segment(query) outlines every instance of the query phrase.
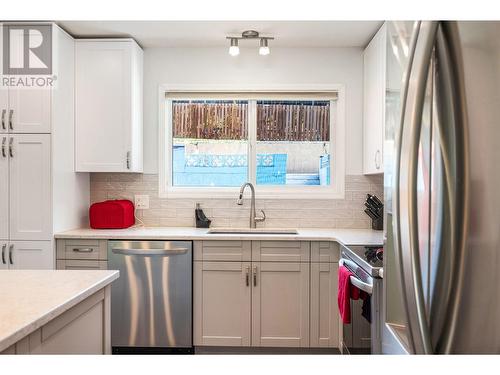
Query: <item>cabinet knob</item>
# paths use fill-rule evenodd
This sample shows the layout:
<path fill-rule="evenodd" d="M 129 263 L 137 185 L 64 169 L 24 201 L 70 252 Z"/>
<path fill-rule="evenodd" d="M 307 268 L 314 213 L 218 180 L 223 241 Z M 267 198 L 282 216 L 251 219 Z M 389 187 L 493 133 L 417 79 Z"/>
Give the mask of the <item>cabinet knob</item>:
<path fill-rule="evenodd" d="M 1 147 L 2 151 L 2 155 L 5 159 L 7 157 L 6 152 L 6 142 L 7 138 L 5 137 L 3 137 L 2 141 L 2 145 Z"/>
<path fill-rule="evenodd" d="M 129 169 L 130 169 L 130 151 L 127 151 L 126 156 L 126 168 Z"/>
<path fill-rule="evenodd" d="M 253 286 L 256 287 L 257 285 L 257 266 L 254 266 L 253 269 Z"/>

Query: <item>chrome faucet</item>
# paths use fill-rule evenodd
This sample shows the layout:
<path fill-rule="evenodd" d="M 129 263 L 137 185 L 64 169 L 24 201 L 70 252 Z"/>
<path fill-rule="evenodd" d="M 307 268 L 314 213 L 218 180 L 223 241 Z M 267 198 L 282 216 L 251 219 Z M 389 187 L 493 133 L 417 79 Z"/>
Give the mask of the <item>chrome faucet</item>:
<path fill-rule="evenodd" d="M 243 197 L 244 191 L 247 186 L 250 187 L 251 193 L 251 201 L 250 214 L 250 218 L 249 222 L 250 228 L 256 228 L 256 223 L 265 221 L 266 217 L 264 210 L 260 210 L 263 216 L 261 217 L 257 217 L 256 215 L 255 202 L 255 190 L 254 186 L 250 182 L 246 182 L 241 186 L 238 199 L 237 202 L 238 205 L 243 205 Z"/>

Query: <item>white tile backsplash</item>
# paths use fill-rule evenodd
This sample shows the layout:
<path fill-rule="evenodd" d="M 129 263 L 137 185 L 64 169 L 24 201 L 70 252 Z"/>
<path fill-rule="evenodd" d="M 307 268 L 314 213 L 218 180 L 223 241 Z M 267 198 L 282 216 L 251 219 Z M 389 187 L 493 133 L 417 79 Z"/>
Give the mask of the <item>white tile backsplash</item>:
<path fill-rule="evenodd" d="M 151 174 L 91 173 L 91 203 L 102 201 L 108 199 L 128 199 L 133 200 L 135 194 L 148 194 L 150 198 L 150 210 L 137 210 L 137 216 L 148 226 L 195 226 L 194 211 L 197 201 L 205 213 L 212 221 L 212 227 L 248 227 L 249 207 L 249 199 L 245 199 L 243 206 L 236 206 L 236 197 L 232 199 L 166 199 L 158 197 L 158 176 Z M 345 199 L 327 200 L 303 199 L 299 200 L 257 200 L 257 210 L 264 209 L 267 217 L 266 221 L 257 225 L 267 227 L 335 228 L 370 228 L 371 221 L 363 211 L 366 193 L 374 194 L 383 200 L 383 176 L 348 175 L 346 178 Z"/>

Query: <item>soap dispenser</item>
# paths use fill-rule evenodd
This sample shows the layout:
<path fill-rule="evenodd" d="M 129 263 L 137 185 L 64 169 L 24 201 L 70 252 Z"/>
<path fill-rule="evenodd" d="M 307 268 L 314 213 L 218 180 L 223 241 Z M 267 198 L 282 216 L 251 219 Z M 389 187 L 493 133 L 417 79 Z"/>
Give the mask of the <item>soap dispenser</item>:
<path fill-rule="evenodd" d="M 208 219 L 201 208 L 199 202 L 198 204 L 197 202 L 195 211 L 196 227 L 199 228 L 209 228 L 210 226 L 211 220 Z"/>

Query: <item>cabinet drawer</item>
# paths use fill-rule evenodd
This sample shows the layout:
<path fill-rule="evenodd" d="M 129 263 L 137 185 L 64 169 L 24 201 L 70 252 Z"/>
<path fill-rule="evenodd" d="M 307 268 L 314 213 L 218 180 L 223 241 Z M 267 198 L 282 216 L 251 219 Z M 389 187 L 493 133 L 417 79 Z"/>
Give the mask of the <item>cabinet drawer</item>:
<path fill-rule="evenodd" d="M 56 269 L 61 270 L 107 270 L 107 261 L 91 260 L 69 260 L 71 259 L 66 260 L 56 260 Z"/>
<path fill-rule="evenodd" d="M 107 260 L 107 240 L 82 240 L 78 239 L 76 240 L 57 240 L 57 259 L 89 260 Z"/>
<path fill-rule="evenodd" d="M 310 242 L 304 241 L 252 241 L 252 261 L 271 262 L 309 262 L 310 258 Z"/>
<path fill-rule="evenodd" d="M 339 261 L 340 251 L 339 244 L 336 242 L 330 242 L 323 241 L 319 242 L 311 242 L 311 262 L 328 263 L 334 263 Z"/>
<path fill-rule="evenodd" d="M 194 241 L 194 261 L 237 261 L 251 261 L 251 241 Z"/>

